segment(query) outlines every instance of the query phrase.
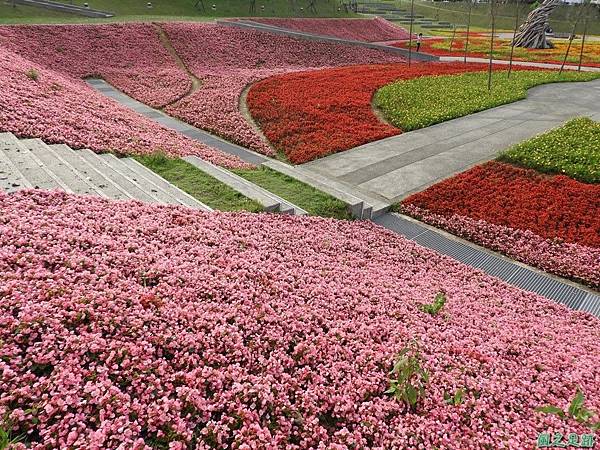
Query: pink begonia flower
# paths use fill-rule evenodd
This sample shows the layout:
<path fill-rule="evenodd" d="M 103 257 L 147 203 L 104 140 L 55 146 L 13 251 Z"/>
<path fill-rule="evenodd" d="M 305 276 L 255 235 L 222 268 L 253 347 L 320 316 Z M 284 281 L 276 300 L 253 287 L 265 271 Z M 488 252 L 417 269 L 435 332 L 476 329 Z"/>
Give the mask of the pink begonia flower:
<path fill-rule="evenodd" d="M 575 421 L 534 411 L 547 403 L 566 409 L 579 388 L 585 393 L 585 407 L 600 411 L 600 371 L 594 369 L 600 358 L 600 320 L 521 290 L 407 240 L 370 222 L 246 213 L 208 213 L 175 206 L 160 206 L 33 190 L 0 196 L 0 417 L 11 417 L 14 434 L 27 436 L 27 448 L 37 450 L 69 447 L 96 449 L 149 449 L 158 444 L 172 448 L 258 448 L 321 449 L 379 448 L 516 449 L 533 448 L 540 431 L 561 430 L 582 434 L 589 430 Z M 389 373 L 398 355 L 413 340 L 419 345 L 421 366 L 431 375 L 415 413 L 387 393 Z M 435 317 L 420 308 L 443 289 L 448 301 Z M 462 389 L 465 397 L 457 406 L 444 399 Z M 148 304 L 149 292 L 161 301 Z"/>
<path fill-rule="evenodd" d="M 593 287 L 600 287 L 600 249 L 579 244 L 541 237 L 528 230 L 519 230 L 504 226 L 492 224 L 482 220 L 477 220 L 455 214 L 449 218 L 409 204 L 401 204 L 401 211 L 431 225 L 438 227 L 478 244 L 554 274 L 584 282 Z"/>

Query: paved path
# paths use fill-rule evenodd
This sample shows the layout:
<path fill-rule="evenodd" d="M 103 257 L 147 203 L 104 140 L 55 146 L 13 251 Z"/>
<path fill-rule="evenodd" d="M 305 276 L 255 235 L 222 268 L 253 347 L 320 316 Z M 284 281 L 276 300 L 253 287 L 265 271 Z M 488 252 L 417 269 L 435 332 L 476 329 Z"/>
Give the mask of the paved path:
<path fill-rule="evenodd" d="M 562 64 L 537 62 L 519 61 L 513 61 L 513 66 L 524 66 L 544 68 L 555 69 L 559 69 Z M 464 56 L 441 56 L 439 61 L 464 61 Z M 489 58 L 467 57 L 467 62 L 480 63 L 489 63 Z M 600 67 L 582 66 L 580 71 L 595 72 L 600 72 Z M 494 59 L 492 63 L 500 65 L 509 65 L 510 61 L 508 60 Z M 566 64 L 564 68 L 566 70 L 578 70 L 578 65 L 570 64 Z"/>
<path fill-rule="evenodd" d="M 404 56 L 408 55 L 408 50 L 401 48 L 369 42 L 344 39 L 331 36 L 320 35 L 304 32 L 286 29 L 247 20 L 218 20 L 217 23 L 221 25 L 255 30 L 293 37 L 301 39 L 335 43 L 340 44 L 351 45 L 382 50 Z M 412 52 L 412 59 L 422 61 L 438 61 L 439 57 L 425 53 L 420 53 Z"/>
<path fill-rule="evenodd" d="M 159 110 L 150 107 L 128 96 L 101 79 L 87 79 L 86 82 L 89 86 L 129 108 L 169 129 L 179 132 L 192 139 L 224 152 L 238 157 L 244 161 L 249 163 L 258 165 L 267 160 L 265 156 L 254 152 L 250 150 L 229 142 L 225 140 L 170 116 Z"/>
<path fill-rule="evenodd" d="M 424 246 L 481 270 L 490 275 L 497 277 L 514 286 L 536 293 L 574 309 L 589 312 L 600 317 L 600 295 L 572 282 L 544 273 L 451 235 L 445 232 L 394 213 L 386 213 L 373 220 L 377 223 Z M 190 131 L 189 126 L 126 96 L 102 80 L 88 80 L 89 84 L 106 95 L 168 127 L 214 146 L 214 137 L 200 130 L 194 129 Z M 243 158 L 259 164 L 269 160 L 265 157 L 219 139 L 218 143 L 223 144 L 222 150 L 237 154 Z M 390 139 L 395 139 L 413 136 L 416 141 L 412 144 L 404 144 L 406 148 L 411 148 L 424 157 L 423 148 L 428 146 L 424 143 L 423 133 L 412 132 Z M 360 149 L 364 147 L 324 159 L 328 160 L 348 154 L 353 156 L 348 164 L 359 163 L 365 156 Z M 474 130 L 465 125 L 451 131 L 454 137 L 447 140 L 454 143 L 464 133 L 473 136 Z M 443 124 L 431 128 L 443 128 L 435 134 L 440 137 L 438 145 L 444 145 Z M 528 100 L 540 102 L 539 96 L 543 94 L 532 90 Z M 486 111 L 502 117 L 501 108 Z M 384 146 L 381 155 L 394 150 L 394 145 L 390 147 Z M 377 151 L 366 151 L 367 157 L 372 153 L 378 155 Z M 600 89 L 600 83 L 595 83 L 595 89 Z M 309 167 L 317 163 L 309 163 L 302 167 Z M 468 122 L 467 118 L 454 121 Z M 335 182 L 336 176 L 329 176 Z M 503 120 L 493 119 L 496 123 Z M 540 120 L 547 125 L 548 121 Z M 591 92 L 597 96 L 599 92 Z M 436 149 L 436 145 L 428 147 Z M 406 155 L 412 153 L 405 150 Z M 485 130 L 489 131 L 489 124 Z M 373 193 L 374 197 L 381 197 Z M 373 142 L 370 146 L 378 144 Z"/>
<path fill-rule="evenodd" d="M 460 172 L 480 162 L 492 159 L 501 151 L 514 144 L 558 126 L 571 118 L 584 115 L 600 121 L 600 80 L 584 83 L 561 83 L 541 86 L 531 89 L 527 99 L 375 142 L 304 164 L 302 168 L 344 183 L 390 202 L 395 202 L 440 180 Z"/>

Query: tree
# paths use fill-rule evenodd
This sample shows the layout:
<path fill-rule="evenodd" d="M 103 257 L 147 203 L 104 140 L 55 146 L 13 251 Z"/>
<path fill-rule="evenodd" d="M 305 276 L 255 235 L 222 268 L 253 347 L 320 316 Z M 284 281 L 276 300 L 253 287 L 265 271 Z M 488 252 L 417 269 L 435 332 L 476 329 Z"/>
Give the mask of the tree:
<path fill-rule="evenodd" d="M 525 21 L 521 26 L 514 39 L 513 45 L 517 47 L 540 49 L 552 48 L 551 42 L 546 39 L 546 30 L 548 27 L 549 17 L 556 7 L 560 4 L 560 0 L 544 0 L 539 6 L 530 13 Z"/>

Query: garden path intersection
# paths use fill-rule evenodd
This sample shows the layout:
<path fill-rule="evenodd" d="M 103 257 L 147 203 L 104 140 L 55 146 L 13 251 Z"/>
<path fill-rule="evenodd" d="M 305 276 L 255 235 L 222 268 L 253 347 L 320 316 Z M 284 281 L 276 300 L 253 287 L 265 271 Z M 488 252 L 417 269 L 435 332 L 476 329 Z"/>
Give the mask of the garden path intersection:
<path fill-rule="evenodd" d="M 349 191 L 357 194 L 364 193 L 390 204 L 414 191 L 418 191 L 442 178 L 446 178 L 480 162 L 491 159 L 509 146 L 560 125 L 572 117 L 586 115 L 596 120 L 600 120 L 600 80 L 583 83 L 558 83 L 529 89 L 527 99 L 375 142 L 304 164 L 300 166 L 328 178 L 338 186 L 347 186 Z M 522 264 L 439 230 L 396 213 L 385 213 L 373 221 L 417 243 L 482 271 L 521 289 L 534 292 L 576 310 L 585 311 L 600 317 L 600 294 L 579 285 Z M 90 85 L 111 98 L 160 124 L 254 164 L 260 164 L 271 159 L 223 140 L 134 100 L 102 80 L 87 80 Z M 380 179 L 386 180 L 379 187 Z"/>
<path fill-rule="evenodd" d="M 460 172 L 480 162 L 492 159 L 501 151 L 514 144 L 559 126 L 572 117 L 587 116 L 595 120 L 600 120 L 600 80 L 580 83 L 560 83 L 541 86 L 530 89 L 526 99 L 418 130 L 405 133 L 367 144 L 304 164 L 302 168 L 344 183 L 393 203 L 440 180 Z"/>

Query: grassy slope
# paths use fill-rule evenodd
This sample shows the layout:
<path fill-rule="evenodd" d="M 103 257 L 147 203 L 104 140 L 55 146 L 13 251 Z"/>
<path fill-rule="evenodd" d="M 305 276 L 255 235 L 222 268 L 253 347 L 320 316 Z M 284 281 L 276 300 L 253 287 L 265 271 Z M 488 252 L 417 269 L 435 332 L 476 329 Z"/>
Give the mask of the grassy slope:
<path fill-rule="evenodd" d="M 160 155 L 135 157 L 138 161 L 187 193 L 214 209 L 224 211 L 236 211 L 243 210 L 255 212 L 264 210 L 261 205 L 245 197 L 214 178 L 208 175 L 189 163 L 180 159 L 173 159 Z"/>
<path fill-rule="evenodd" d="M 565 174 L 580 181 L 590 183 L 600 183 L 600 122 L 595 122 L 588 118 L 579 118 L 570 121 L 561 127 L 516 145 L 500 155 L 499 160 L 538 170 L 545 173 L 556 174 Z"/>
<path fill-rule="evenodd" d="M 325 217 L 331 217 L 339 219 L 350 219 L 351 217 L 344 203 L 310 186 L 285 175 L 267 168 L 261 168 L 253 170 L 235 170 L 235 173 L 279 196 L 308 211 L 310 214 Z"/>
<path fill-rule="evenodd" d="M 160 20 L 208 20 L 215 17 L 260 16 L 287 16 L 310 17 L 314 15 L 307 10 L 309 0 L 256 0 L 256 12 L 250 14 L 249 7 L 249 0 L 204 0 L 206 11 L 194 7 L 196 0 L 153 0 L 151 9 L 147 8 L 147 1 L 141 0 L 87 0 L 91 8 L 113 12 L 117 15 L 111 19 L 93 19 L 36 8 L 19 5 L 15 8 L 10 5 L 0 1 L 0 23 L 48 23 L 71 22 L 110 22 L 135 20 L 139 21 Z M 332 17 L 339 16 L 348 17 L 343 11 L 337 12 L 337 2 L 323 0 L 316 0 L 317 16 Z M 82 6 L 85 0 L 73 0 L 73 4 Z M 215 11 L 210 8 L 213 4 L 217 5 Z M 265 9 L 261 11 L 261 5 L 265 5 Z M 293 10 L 291 4 L 296 4 Z"/>
<path fill-rule="evenodd" d="M 258 212 L 263 210 L 261 205 L 245 197 L 209 175 L 183 160 L 170 158 L 157 154 L 150 156 L 139 156 L 135 157 L 138 161 L 181 189 L 214 209 L 224 211 L 243 211 Z M 343 219 L 351 218 L 344 203 L 328 195 L 294 179 L 269 169 L 259 168 L 260 169 L 238 170 L 234 171 L 239 175 L 293 203 L 301 207 L 313 215 Z"/>
<path fill-rule="evenodd" d="M 486 72 L 481 72 L 435 77 L 424 77 L 393 83 L 382 88 L 376 94 L 374 100 L 376 107 L 382 111 L 386 120 L 401 129 L 407 131 L 421 128 L 462 116 L 526 98 L 528 88 L 542 84 L 563 81 L 586 81 L 600 77 L 600 73 L 566 72 L 559 76 L 558 72 L 540 71 L 514 71 L 509 80 L 506 71 L 494 72 L 491 92 L 488 92 Z"/>

